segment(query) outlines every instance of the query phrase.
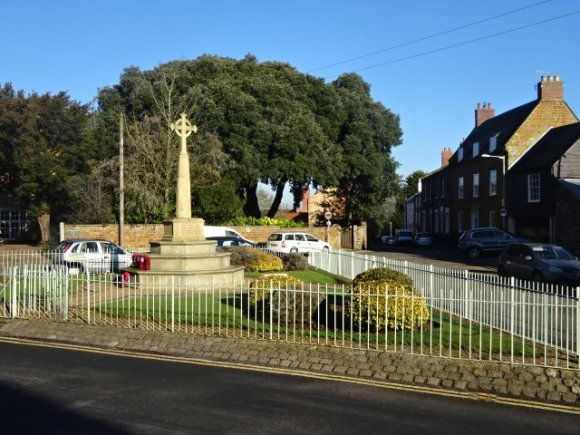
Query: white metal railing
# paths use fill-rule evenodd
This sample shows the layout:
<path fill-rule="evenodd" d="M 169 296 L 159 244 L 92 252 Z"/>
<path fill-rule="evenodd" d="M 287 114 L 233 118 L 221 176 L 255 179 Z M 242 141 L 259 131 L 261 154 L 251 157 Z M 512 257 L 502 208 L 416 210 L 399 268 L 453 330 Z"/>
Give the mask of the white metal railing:
<path fill-rule="evenodd" d="M 495 274 L 472 272 L 465 270 L 443 268 L 350 251 L 337 251 L 330 253 L 310 253 L 308 263 L 317 268 L 347 279 L 352 279 L 357 275 L 369 269 L 384 267 L 399 271 L 412 278 L 415 288 L 423 293 L 433 308 L 455 315 L 470 321 L 475 321 L 505 332 L 561 349 L 565 353 L 578 355 L 580 347 L 580 288 L 518 280 L 511 277 L 500 277 Z"/>
<path fill-rule="evenodd" d="M 81 271 L 50 263 L 50 255 L 30 252 L 0 255 L 0 317 L 57 319 L 75 322 L 191 332 L 203 334 L 315 343 L 351 348 L 409 352 L 427 355 L 484 360 L 497 360 L 554 367 L 577 368 L 580 324 L 578 293 L 566 294 L 570 289 L 554 286 L 541 286 L 487 274 L 441 268 L 347 252 L 312 254 L 308 258 L 311 265 L 348 278 L 370 268 L 387 267 L 406 273 L 413 279 L 417 291 L 410 294 L 384 289 L 376 290 L 366 295 L 376 306 L 377 314 L 356 312 L 350 302 L 361 296 L 348 285 L 305 285 L 288 289 L 278 285 L 253 288 L 248 280 L 227 287 L 218 282 L 203 290 L 181 282 L 178 277 L 159 282 L 142 275 L 124 282 L 117 273 Z M 379 308 L 387 305 L 396 297 L 403 307 L 413 307 L 416 299 L 425 298 L 429 314 L 418 327 L 410 330 L 389 328 L 374 330 L 370 318 L 388 315 Z M 388 316 L 410 316 L 409 311 Z"/>

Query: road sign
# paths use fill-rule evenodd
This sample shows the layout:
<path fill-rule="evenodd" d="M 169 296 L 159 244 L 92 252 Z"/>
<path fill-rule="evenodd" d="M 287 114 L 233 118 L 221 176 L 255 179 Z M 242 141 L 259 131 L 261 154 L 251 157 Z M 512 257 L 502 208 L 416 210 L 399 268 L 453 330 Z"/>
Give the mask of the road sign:
<path fill-rule="evenodd" d="M 508 213 L 506 208 L 501 208 L 499 212 L 501 217 L 506 217 Z"/>
<path fill-rule="evenodd" d="M 324 216 L 326 220 L 330 220 L 333 216 L 331 212 L 330 211 L 326 211 L 324 214 Z"/>

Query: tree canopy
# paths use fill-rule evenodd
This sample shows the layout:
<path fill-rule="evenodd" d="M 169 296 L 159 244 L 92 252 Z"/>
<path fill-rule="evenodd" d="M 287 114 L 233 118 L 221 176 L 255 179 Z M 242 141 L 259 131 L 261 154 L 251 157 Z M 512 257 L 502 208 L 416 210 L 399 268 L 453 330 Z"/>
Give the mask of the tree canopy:
<path fill-rule="evenodd" d="M 272 203 L 266 215 L 273 217 L 279 208 L 284 190 L 289 185 L 298 206 L 305 188 L 329 189 L 341 205 L 338 220 L 345 223 L 381 219 L 383 203 L 397 188 L 396 163 L 391 155 L 391 148 L 400 143 L 402 134 L 398 116 L 371 97 L 369 85 L 357 74 L 345 74 L 330 82 L 299 71 L 285 62 L 260 62 L 251 54 L 239 60 L 205 54 L 197 59 L 168 62 L 146 71 L 130 66 L 122 72 L 119 82 L 99 90 L 96 109 L 71 100 L 66 93 L 38 95 L 15 91 L 9 83 L 0 88 L 0 189 L 14 194 L 23 206 L 37 215 L 52 213 L 53 220 L 114 221 L 118 207 L 119 135 L 120 118 L 125 122 L 125 217 L 128 222 L 159 222 L 174 215 L 176 165 L 179 148 L 177 138 L 168 127 L 184 112 L 198 127 L 198 132 L 188 138 L 194 211 L 212 222 L 229 219 L 238 214 L 260 218 L 258 186 L 267 185 L 273 190 Z"/>
<path fill-rule="evenodd" d="M 248 216 L 260 217 L 257 189 L 260 182 L 269 185 L 276 194 L 267 216 L 273 217 L 279 208 L 285 186 L 289 184 L 298 202 L 303 190 L 310 186 L 338 186 L 337 194 L 348 196 L 344 220 L 361 220 L 376 217 L 376 205 L 387 194 L 394 179 L 396 164 L 390 155 L 391 147 L 401 142 L 401 132 L 397 116 L 371 98 L 369 86 L 357 74 L 347 74 L 330 83 L 299 71 L 287 64 L 279 62 L 260 62 L 250 54 L 241 60 L 212 56 L 202 56 L 194 60 L 169 62 L 146 72 L 132 66 L 124 71 L 118 85 L 101 90 L 98 98 L 103 119 L 114 119 L 111 113 L 121 111 L 129 118 L 143 123 L 149 117 L 160 118 L 158 90 L 171 77 L 171 106 L 187 107 L 187 112 L 199 128 L 200 138 L 211 133 L 227 157 L 215 166 L 221 176 L 225 176 L 236 184 L 238 193 L 244 200 L 243 212 Z M 164 161 L 165 167 L 173 171 L 174 162 Z M 208 178 L 200 178 L 199 188 L 203 188 L 203 181 Z M 164 123 L 171 121 L 162 116 Z"/>

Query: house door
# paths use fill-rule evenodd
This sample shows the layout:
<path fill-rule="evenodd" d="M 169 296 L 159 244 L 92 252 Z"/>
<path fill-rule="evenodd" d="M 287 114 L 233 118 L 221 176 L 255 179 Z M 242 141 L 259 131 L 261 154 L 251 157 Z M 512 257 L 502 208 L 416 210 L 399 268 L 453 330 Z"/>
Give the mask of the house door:
<path fill-rule="evenodd" d="M 479 208 L 477 207 L 473 207 L 471 210 L 471 228 L 475 228 L 479 227 Z"/>

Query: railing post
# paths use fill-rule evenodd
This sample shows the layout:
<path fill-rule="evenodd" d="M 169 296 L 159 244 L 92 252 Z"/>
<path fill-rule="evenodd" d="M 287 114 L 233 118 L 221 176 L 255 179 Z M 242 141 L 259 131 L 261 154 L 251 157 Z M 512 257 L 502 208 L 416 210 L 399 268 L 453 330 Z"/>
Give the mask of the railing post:
<path fill-rule="evenodd" d="M 577 286 L 576 289 L 576 355 L 580 357 L 580 286 Z"/>
<path fill-rule="evenodd" d="M 88 269 L 86 273 L 87 281 L 87 287 L 86 285 L 87 291 L 87 324 L 91 324 L 91 300 L 90 281 L 88 273 Z"/>
<path fill-rule="evenodd" d="M 17 271 L 18 267 L 12 267 L 12 276 L 10 288 L 11 288 L 10 295 L 10 312 L 12 318 L 16 318 L 18 310 L 17 303 L 18 282 L 17 277 Z"/>
<path fill-rule="evenodd" d="M 429 265 L 429 273 L 430 271 L 429 280 L 429 290 L 428 288 L 429 294 L 429 300 L 431 300 L 431 295 L 435 294 L 434 293 L 434 267 L 431 263 L 431 265 Z"/>
<path fill-rule="evenodd" d="M 171 297 L 171 331 L 175 333 L 175 275 L 172 275 Z M 212 316 L 213 318 L 213 314 L 212 312 Z"/>
<path fill-rule="evenodd" d="M 350 279 L 354 279 L 355 275 L 354 270 L 354 251 L 351 251 L 351 264 Z"/>
<path fill-rule="evenodd" d="M 511 359 L 512 364 L 514 360 L 514 346 L 515 324 L 515 278 L 512 276 L 510 280 L 510 327 Z"/>
<path fill-rule="evenodd" d="M 470 284 L 469 275 L 469 273 L 466 269 L 465 273 L 466 272 L 464 284 L 464 293 L 463 298 L 465 302 L 465 304 L 463 308 L 463 316 L 468 320 L 472 320 L 470 314 L 470 290 L 472 286 L 468 285 Z"/>
<path fill-rule="evenodd" d="M 273 292 L 274 294 L 273 287 L 273 282 L 274 281 L 270 280 L 269 293 L 270 291 L 269 299 L 270 303 L 269 312 L 269 319 L 270 329 L 269 333 L 271 342 L 273 339 L 273 310 L 272 308 L 274 304 L 273 303 Z M 288 287 L 288 284 L 286 284 L 286 287 Z M 287 288 L 286 291 L 288 291 Z"/>

